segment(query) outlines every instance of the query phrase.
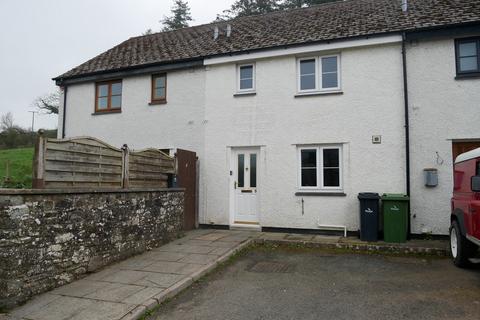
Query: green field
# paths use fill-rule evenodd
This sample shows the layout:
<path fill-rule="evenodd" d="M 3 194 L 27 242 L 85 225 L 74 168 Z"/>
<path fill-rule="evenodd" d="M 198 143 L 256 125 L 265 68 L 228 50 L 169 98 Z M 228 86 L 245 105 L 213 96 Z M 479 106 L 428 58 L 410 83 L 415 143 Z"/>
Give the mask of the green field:
<path fill-rule="evenodd" d="M 32 164 L 34 152 L 34 148 L 24 148 L 0 150 L 0 186 L 4 188 L 32 188 Z M 8 168 L 8 178 L 7 175 L 7 166 Z"/>

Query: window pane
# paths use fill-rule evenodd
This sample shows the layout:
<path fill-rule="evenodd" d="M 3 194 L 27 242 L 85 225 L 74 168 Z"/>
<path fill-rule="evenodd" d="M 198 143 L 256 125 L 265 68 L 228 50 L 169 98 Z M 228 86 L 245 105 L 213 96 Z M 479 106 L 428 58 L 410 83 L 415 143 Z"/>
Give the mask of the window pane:
<path fill-rule="evenodd" d="M 301 186 L 304 187 L 316 187 L 317 185 L 317 169 L 313 168 L 315 169 L 302 169 L 301 172 Z"/>
<path fill-rule="evenodd" d="M 120 108 L 121 106 L 121 96 L 112 96 L 111 99 L 111 107 L 112 109 L 116 108 Z"/>
<path fill-rule="evenodd" d="M 110 86 L 112 86 L 112 95 L 121 95 L 122 93 L 122 83 L 114 83 Z"/>
<path fill-rule="evenodd" d="M 338 78 L 337 73 L 327 73 L 322 75 L 322 88 L 334 88 L 338 87 Z"/>
<path fill-rule="evenodd" d="M 251 79 L 242 79 L 244 80 L 240 80 L 240 89 L 243 90 L 248 89 L 252 89 L 253 87 L 253 80 Z"/>
<path fill-rule="evenodd" d="M 305 76 L 301 76 L 301 80 L 300 87 L 301 90 L 311 90 L 316 88 L 316 84 L 315 75 L 307 75 Z"/>
<path fill-rule="evenodd" d="M 460 43 L 459 46 L 459 55 L 460 57 L 471 56 L 476 56 L 477 54 L 477 46 L 476 42 L 470 42 L 466 43 Z"/>
<path fill-rule="evenodd" d="M 337 149 L 324 149 L 323 152 L 323 166 L 326 167 L 339 167 L 339 150 Z"/>
<path fill-rule="evenodd" d="M 311 74 L 315 74 L 315 59 L 311 59 L 309 60 L 304 60 L 300 61 L 300 75 Z"/>
<path fill-rule="evenodd" d="M 256 187 L 256 180 L 257 176 L 256 171 L 256 163 L 257 161 L 256 154 L 251 154 L 250 157 L 250 187 L 252 187 L 252 188 Z"/>
<path fill-rule="evenodd" d="M 243 188 L 244 186 L 244 154 L 239 154 L 238 157 L 238 186 L 239 188 Z"/>
<path fill-rule="evenodd" d="M 307 167 L 312 168 L 316 168 L 317 164 L 316 155 L 316 149 L 303 149 L 305 150 L 301 150 L 301 167 L 303 168 Z"/>
<path fill-rule="evenodd" d="M 98 97 L 104 97 L 108 96 L 108 85 L 99 85 L 98 88 Z"/>
<path fill-rule="evenodd" d="M 103 109 L 107 109 L 108 107 L 108 98 L 106 97 L 100 97 L 99 99 L 98 97 L 97 109 L 101 110 Z"/>
<path fill-rule="evenodd" d="M 478 69 L 478 66 L 477 57 L 467 57 L 465 58 L 460 58 L 460 71 L 474 71 Z"/>
<path fill-rule="evenodd" d="M 164 98 L 165 98 L 165 88 L 158 88 L 156 89 L 155 90 L 155 98 L 159 99 Z"/>
<path fill-rule="evenodd" d="M 337 72 L 337 57 L 329 57 L 327 58 L 322 58 L 322 71 L 323 73 L 328 72 Z"/>
<path fill-rule="evenodd" d="M 339 173 L 339 169 L 324 169 L 323 171 L 324 175 L 323 173 L 324 186 L 327 187 L 339 187 L 340 185 Z"/>
<path fill-rule="evenodd" d="M 164 88 L 165 86 L 165 78 L 164 76 L 160 76 L 155 78 L 155 88 Z"/>
<path fill-rule="evenodd" d="M 253 77 L 253 66 L 244 66 L 240 67 L 240 79 L 252 79 Z"/>

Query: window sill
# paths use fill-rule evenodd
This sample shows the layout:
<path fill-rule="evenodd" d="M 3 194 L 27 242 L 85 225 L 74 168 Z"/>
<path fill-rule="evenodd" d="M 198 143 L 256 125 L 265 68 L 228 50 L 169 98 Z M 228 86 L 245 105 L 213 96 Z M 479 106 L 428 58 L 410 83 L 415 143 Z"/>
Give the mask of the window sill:
<path fill-rule="evenodd" d="M 235 97 L 254 96 L 256 95 L 256 92 L 252 91 L 249 92 L 238 92 L 233 95 Z"/>
<path fill-rule="evenodd" d="M 101 111 L 96 111 L 90 115 L 101 115 L 112 114 L 121 113 L 121 109 L 119 109 L 117 110 Z"/>
<path fill-rule="evenodd" d="M 293 97 L 297 98 L 315 96 L 334 95 L 342 95 L 344 91 L 338 90 L 334 91 L 318 91 L 312 92 L 298 93 Z"/>
<path fill-rule="evenodd" d="M 148 104 L 151 106 L 154 105 L 162 105 L 167 104 L 167 101 L 165 100 L 160 100 L 158 101 L 152 101 Z"/>
<path fill-rule="evenodd" d="M 319 191 L 315 192 L 297 192 L 296 191 L 295 196 L 307 196 L 334 197 L 346 197 L 347 195 L 343 192 L 322 192 Z"/>
<path fill-rule="evenodd" d="M 476 78 L 480 78 L 480 72 L 475 72 L 475 73 L 457 74 L 455 78 L 455 80 L 460 80 Z"/>

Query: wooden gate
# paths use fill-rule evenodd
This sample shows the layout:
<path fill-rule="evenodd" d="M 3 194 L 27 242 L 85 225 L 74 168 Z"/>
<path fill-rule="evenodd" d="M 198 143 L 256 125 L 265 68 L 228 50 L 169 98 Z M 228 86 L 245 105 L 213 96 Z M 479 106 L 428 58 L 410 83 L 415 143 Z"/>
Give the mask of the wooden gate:
<path fill-rule="evenodd" d="M 197 153 L 180 149 L 177 149 L 176 153 L 177 169 L 177 186 L 185 189 L 185 199 L 184 222 L 184 230 L 190 230 L 195 229 L 197 225 L 197 207 L 196 203 L 197 185 L 197 159 L 196 154 Z"/>

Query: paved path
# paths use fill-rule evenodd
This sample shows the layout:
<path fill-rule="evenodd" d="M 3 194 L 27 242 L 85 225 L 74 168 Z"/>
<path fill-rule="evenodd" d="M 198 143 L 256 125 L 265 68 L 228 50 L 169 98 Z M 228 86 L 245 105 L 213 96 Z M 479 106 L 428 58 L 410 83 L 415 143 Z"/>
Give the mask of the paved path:
<path fill-rule="evenodd" d="M 73 319 L 80 320 L 118 320 L 137 319 L 146 311 L 178 293 L 212 270 L 219 264 L 252 242 L 282 244 L 299 244 L 316 247 L 329 248 L 342 248 L 367 251 L 391 251 L 409 253 L 424 253 L 444 255 L 446 251 L 446 241 L 411 241 L 406 244 L 364 243 L 355 238 L 344 238 L 336 236 L 305 235 L 281 233 L 272 233 L 229 230 L 194 230 L 186 233 L 186 236 L 153 250 L 120 262 L 72 283 L 36 297 L 23 306 L 15 309 L 7 316 L 0 315 L 0 319 L 49 320 Z"/>
<path fill-rule="evenodd" d="M 117 320 L 136 319 L 147 310 L 173 296 L 213 269 L 220 263 L 248 244 L 251 238 L 260 234 L 256 232 L 207 230 L 196 230 L 187 233 L 185 237 L 143 254 L 133 257 L 104 269 L 72 283 L 36 297 L 23 306 L 13 310 L 7 319 L 52 320 L 68 319 L 89 320 L 100 319 Z"/>

